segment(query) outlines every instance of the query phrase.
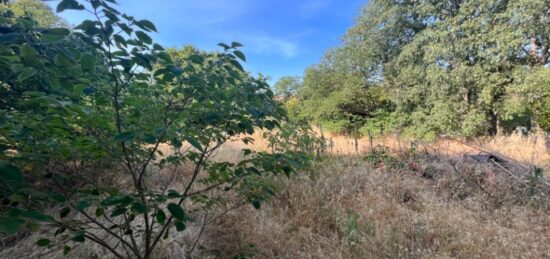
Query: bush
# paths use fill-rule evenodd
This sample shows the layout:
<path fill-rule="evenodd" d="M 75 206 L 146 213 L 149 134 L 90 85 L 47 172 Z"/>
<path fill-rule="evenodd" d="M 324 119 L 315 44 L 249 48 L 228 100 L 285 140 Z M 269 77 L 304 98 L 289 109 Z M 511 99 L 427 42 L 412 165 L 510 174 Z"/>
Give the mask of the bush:
<path fill-rule="evenodd" d="M 317 135 L 317 133 L 313 131 L 308 122 L 303 120 L 288 120 L 277 130 L 264 133 L 264 137 L 268 137 L 269 145 L 273 152 L 283 152 L 291 150 L 311 154 L 315 152 L 319 153 L 325 149 L 326 145 L 325 139 Z"/>
<path fill-rule="evenodd" d="M 147 34 L 157 30 L 149 20 L 139 20 L 113 9 L 113 1 L 91 0 L 83 4 L 75 0 L 62 0 L 57 7 L 58 12 L 69 9 L 86 10 L 95 15 L 95 20 L 86 20 L 71 30 L 63 28 L 39 28 L 32 17 L 14 17 L 9 13 L 3 13 L 1 23 L 10 32 L 0 35 L 0 79 L 3 97 L 0 103 L 0 193 L 3 204 L 0 214 L 0 232 L 10 235 L 25 230 L 37 230 L 40 226 L 56 229 L 55 236 L 38 240 L 38 245 L 52 247 L 55 242 L 63 244 L 63 253 L 71 252 L 70 243 L 93 242 L 107 249 L 116 257 L 150 258 L 161 240 L 168 237 L 170 230 L 183 231 L 195 215 L 216 205 L 226 203 L 233 190 L 257 208 L 272 190 L 257 179 L 258 175 L 270 174 L 275 175 L 293 173 L 307 163 L 306 156 L 296 152 L 267 154 L 244 150 L 246 158 L 236 163 L 210 160 L 214 152 L 227 141 L 260 129 L 274 130 L 285 115 L 264 79 L 252 77 L 244 71 L 240 62 L 246 58 L 239 48 L 241 43 L 219 44 L 224 50 L 215 53 L 195 52 L 184 58 L 175 60 Z M 193 166 L 185 182 L 168 190 L 153 185 L 151 180 L 158 176 L 163 169 L 177 167 L 185 163 Z M 168 154 L 162 153 L 169 146 L 172 151 Z M 253 140 L 244 137 L 245 144 Z M 108 181 L 116 177 L 120 181 Z"/>

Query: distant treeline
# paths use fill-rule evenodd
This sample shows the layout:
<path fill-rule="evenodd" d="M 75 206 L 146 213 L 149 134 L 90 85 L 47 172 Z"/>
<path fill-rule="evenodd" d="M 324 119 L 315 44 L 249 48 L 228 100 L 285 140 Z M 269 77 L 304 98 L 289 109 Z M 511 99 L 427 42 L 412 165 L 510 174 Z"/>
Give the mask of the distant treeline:
<path fill-rule="evenodd" d="M 341 46 L 328 50 L 319 64 L 309 67 L 303 77 L 288 77 L 280 79 L 275 88 L 285 99 L 291 115 L 323 125 L 329 130 L 339 132 L 359 131 L 364 133 L 395 132 L 429 138 L 441 134 L 468 136 L 491 135 L 535 128 L 550 131 L 550 70 L 548 66 L 550 55 L 550 0 L 460 0 L 446 1 L 424 0 L 372 0 L 362 10 L 354 25 L 345 35 Z"/>

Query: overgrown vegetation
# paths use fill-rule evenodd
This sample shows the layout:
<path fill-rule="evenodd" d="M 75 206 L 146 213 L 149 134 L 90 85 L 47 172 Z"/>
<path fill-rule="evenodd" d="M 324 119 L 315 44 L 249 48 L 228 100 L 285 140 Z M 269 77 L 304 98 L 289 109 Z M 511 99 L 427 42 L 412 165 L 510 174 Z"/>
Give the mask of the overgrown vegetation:
<path fill-rule="evenodd" d="M 344 37 L 342 46 L 329 50 L 320 64 L 311 67 L 305 71 L 302 85 L 297 91 L 300 104 L 294 106 L 296 114 L 322 124 L 328 129 L 339 132 L 349 132 L 357 127 L 362 128 L 364 133 L 397 132 L 418 137 L 433 138 L 439 134 L 449 134 L 462 136 L 478 136 L 512 132 L 518 127 L 529 129 L 538 127 L 547 132 L 548 72 L 550 34 L 548 28 L 550 2 L 545 0 L 527 1 L 488 0 L 434 1 L 411 1 L 373 0 L 368 3 Z"/>
<path fill-rule="evenodd" d="M 234 256 L 244 255 L 255 258 L 295 258 L 299 257 L 322 258 L 513 258 L 521 257 L 532 258 L 546 257 L 550 237 L 548 233 L 549 213 L 548 187 L 542 180 L 533 185 L 533 193 L 516 179 L 490 164 L 478 165 L 462 159 L 406 150 L 391 153 L 378 151 L 371 154 L 369 161 L 357 161 L 353 158 L 332 156 L 317 164 L 310 173 L 297 175 L 281 183 L 284 191 L 260 210 L 245 209 L 233 212 L 207 231 L 212 240 L 204 245 L 210 248 L 220 250 L 220 254 Z M 394 166 L 393 161 L 400 161 L 400 166 Z"/>
<path fill-rule="evenodd" d="M 211 53 L 190 49 L 165 51 L 149 34 L 157 31 L 153 23 L 121 13 L 114 8 L 115 0 L 62 0 L 57 7 L 57 13 L 70 9 L 88 11 L 96 19 L 84 21 L 72 29 L 56 27 L 59 23 L 41 15 L 44 11 L 18 13 L 20 2 L 1 7 L 0 78 L 2 98 L 0 102 L 0 188 L 1 192 L 0 231 L 8 235 L 45 228 L 55 228 L 55 234 L 38 239 L 37 245 L 60 249 L 63 254 L 69 254 L 74 243 L 93 242 L 120 258 L 151 258 L 161 242 L 176 231 L 180 232 L 203 211 L 236 200 L 249 202 L 257 208 L 274 192 L 262 182 L 262 174 L 291 174 L 307 163 L 307 157 L 302 153 L 281 149 L 271 153 L 243 150 L 245 158 L 237 163 L 210 160 L 211 155 L 224 143 L 260 129 L 275 130 L 286 113 L 273 98 L 273 93 L 264 79 L 253 77 L 244 71 L 240 62 L 247 61 L 240 49 L 241 43 L 220 44 L 221 51 Z M 191 174 L 179 185 L 160 186 L 151 183 L 164 169 L 177 167 L 192 164 Z M 250 138 L 241 138 L 246 144 L 254 141 Z M 43 5 L 35 0 L 34 5 Z"/>
<path fill-rule="evenodd" d="M 450 257 L 457 258 L 548 257 L 549 245 L 550 186 L 545 175 L 550 159 L 540 135 L 522 133 L 535 127 L 550 132 L 550 0 L 470 0 L 448 1 L 414 0 L 371 0 L 345 36 L 342 46 L 328 51 L 320 64 L 307 68 L 303 77 L 287 76 L 270 88 L 267 77 L 250 75 L 241 65 L 247 60 L 239 42 L 219 43 L 219 51 L 204 51 L 191 46 L 166 49 L 154 41 L 155 24 L 117 11 L 115 0 L 61 0 L 56 11 L 75 10 L 89 13 L 94 18 L 71 27 L 39 0 L 0 1 L 0 243 L 0 257 L 183 258 L 251 258 L 413 258 Z M 433 139 L 442 134 L 469 137 L 499 135 L 493 138 L 477 138 L 479 146 L 450 137 L 433 142 L 401 138 L 410 136 Z M 521 133 L 502 136 L 519 128 Z"/>

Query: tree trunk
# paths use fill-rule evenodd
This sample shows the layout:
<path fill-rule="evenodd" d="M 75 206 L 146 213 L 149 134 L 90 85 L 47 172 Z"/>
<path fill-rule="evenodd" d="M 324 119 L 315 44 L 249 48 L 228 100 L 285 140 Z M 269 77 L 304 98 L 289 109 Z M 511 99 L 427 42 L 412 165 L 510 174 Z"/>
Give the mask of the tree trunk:
<path fill-rule="evenodd" d="M 543 65 L 547 62 L 548 56 L 548 44 L 543 44 L 536 36 L 532 36 L 530 40 L 530 48 L 529 55 L 530 55 L 532 59 L 531 63 L 534 65 L 539 64 L 539 65 Z"/>
<path fill-rule="evenodd" d="M 499 123 L 498 116 L 497 112 L 493 111 L 490 111 L 488 120 L 489 124 L 488 133 L 490 136 L 494 136 L 498 134 L 499 129 L 498 128 L 500 127 Z"/>

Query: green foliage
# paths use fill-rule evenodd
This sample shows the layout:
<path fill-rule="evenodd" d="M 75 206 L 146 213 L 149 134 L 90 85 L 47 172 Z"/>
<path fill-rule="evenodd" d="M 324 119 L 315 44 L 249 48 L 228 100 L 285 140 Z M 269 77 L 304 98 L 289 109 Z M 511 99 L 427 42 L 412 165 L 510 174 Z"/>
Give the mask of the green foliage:
<path fill-rule="evenodd" d="M 389 112 L 383 109 L 379 109 L 373 113 L 372 117 L 366 120 L 366 123 L 358 130 L 362 135 L 366 136 L 370 133 L 371 136 L 377 136 L 393 132 L 399 129 L 401 125 L 405 124 L 406 115 L 395 112 Z"/>
<path fill-rule="evenodd" d="M 312 154 L 324 149 L 326 145 L 325 140 L 316 133 L 312 129 L 307 121 L 294 119 L 295 120 L 289 120 L 283 123 L 277 130 L 265 132 L 264 135 L 269 141 L 269 147 L 275 152 L 282 152 L 290 150 L 303 152 L 305 153 Z"/>
<path fill-rule="evenodd" d="M 364 160 L 371 162 L 374 166 L 378 168 L 382 167 L 395 168 L 402 168 L 405 166 L 402 160 L 392 155 L 387 147 L 379 145 L 375 147 L 370 153 L 364 157 Z"/>
<path fill-rule="evenodd" d="M 328 52 L 321 64 L 307 69 L 304 78 L 303 87 L 298 92 L 300 103 L 297 117 L 311 120 L 315 123 L 323 125 L 327 130 L 338 132 L 352 132 L 355 127 L 359 127 L 375 116 L 379 111 L 391 112 L 394 108 L 390 101 L 388 93 L 385 88 L 378 86 L 373 81 L 365 80 L 364 75 L 365 71 L 358 71 L 355 64 L 350 64 L 349 55 L 356 55 L 356 52 L 352 52 L 347 49 L 337 49 Z"/>
<path fill-rule="evenodd" d="M 150 258 L 162 238 L 168 237 L 170 230 L 185 231 L 187 222 L 194 221 L 194 217 L 215 206 L 232 202 L 236 194 L 240 201 L 248 201 L 255 207 L 273 194 L 269 184 L 258 180 L 267 175 L 289 175 L 307 164 L 308 158 L 303 153 L 280 149 L 273 153 L 257 153 L 245 149 L 246 159 L 236 163 L 212 161 L 210 156 L 226 142 L 259 129 L 274 130 L 285 115 L 284 109 L 276 102 L 265 78 L 254 78 L 244 71 L 240 62 L 247 59 L 239 49 L 241 43 L 221 44 L 221 52 L 205 52 L 190 48 L 166 51 L 147 33 L 157 31 L 153 23 L 121 13 L 113 7 L 114 1 L 93 0 L 89 1 L 63 0 L 58 4 L 57 11 L 84 9 L 96 18 L 84 21 L 73 29 L 55 28 L 44 29 L 38 26 L 32 15 L 20 17 L 10 12 L 1 12 L 0 25 L 10 31 L 0 35 L 0 171 L 0 195 L 3 205 L 0 215 L 0 232 L 9 235 L 25 229 L 36 230 L 39 226 L 57 228 L 55 236 L 39 240 L 38 245 L 63 244 L 63 254 L 71 253 L 70 242 L 93 242 L 107 249 L 117 257 Z M 168 183 L 177 190 L 167 190 L 152 183 L 164 169 L 178 167 L 185 163 L 193 166 L 192 173 L 184 184 Z M 118 243 L 110 243 L 97 236 L 108 236 Z M 164 154 L 160 147 L 171 147 L 170 153 Z M 58 209 L 50 215 L 44 208 Z M 243 142 L 250 143 L 252 139 L 244 137 Z"/>
<path fill-rule="evenodd" d="M 298 93 L 302 87 L 302 81 L 300 77 L 294 76 L 286 76 L 281 78 L 275 83 L 274 90 L 276 96 L 280 96 L 281 97 L 286 101 L 290 99 L 290 98 Z"/>
<path fill-rule="evenodd" d="M 306 69 L 299 105 L 294 105 L 300 116 L 322 124 L 333 130 L 348 132 L 357 125 L 369 129 L 386 124 L 384 128 L 391 128 L 421 137 L 445 134 L 468 136 L 488 135 L 512 131 L 519 127 L 532 128 L 531 122 L 533 117 L 538 127 L 547 130 L 548 98 L 544 92 L 547 84 L 543 79 L 547 73 L 550 54 L 550 33 L 547 21 L 550 3 L 546 0 L 528 1 L 489 0 L 479 1 L 468 0 L 444 2 L 438 1 L 410 1 L 374 0 L 368 2 L 353 27 L 346 33 L 342 46 L 328 51 L 321 63 Z M 397 129 L 395 118 L 381 119 L 379 114 L 400 115 Z"/>
<path fill-rule="evenodd" d="M 12 2 L 6 2 L 0 3 L 0 12 L 11 11 L 17 17 L 21 17 L 29 15 L 37 22 L 38 26 L 46 28 L 57 27 L 68 27 L 65 21 L 56 15 L 47 4 L 42 1 L 38 0 L 16 0 Z"/>
<path fill-rule="evenodd" d="M 520 85 L 521 88 L 516 90 L 516 92 L 526 93 L 528 102 L 532 108 L 532 112 L 538 126 L 544 131 L 549 132 L 550 130 L 550 71 L 546 68 L 534 68 L 522 81 Z M 521 107 L 525 107 L 526 102 L 523 102 Z"/>

